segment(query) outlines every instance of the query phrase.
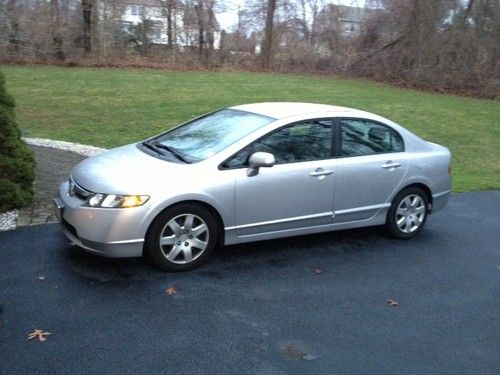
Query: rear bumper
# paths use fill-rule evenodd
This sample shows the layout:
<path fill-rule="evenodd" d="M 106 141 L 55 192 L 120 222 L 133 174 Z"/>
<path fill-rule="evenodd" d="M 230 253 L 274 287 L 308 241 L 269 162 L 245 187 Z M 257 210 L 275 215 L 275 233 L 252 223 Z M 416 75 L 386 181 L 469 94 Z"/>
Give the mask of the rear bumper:
<path fill-rule="evenodd" d="M 60 187 L 58 196 L 54 201 L 57 216 L 61 225 L 61 229 L 68 239 L 87 251 L 107 257 L 140 257 L 143 253 L 144 237 L 148 226 L 146 221 L 149 211 L 145 206 L 122 209 L 106 209 L 86 207 L 82 199 L 68 193 L 68 183 L 64 182 Z"/>
<path fill-rule="evenodd" d="M 451 189 L 440 193 L 434 194 L 433 195 L 432 209 L 431 212 L 433 213 L 438 211 L 445 207 L 448 202 L 451 193 Z"/>

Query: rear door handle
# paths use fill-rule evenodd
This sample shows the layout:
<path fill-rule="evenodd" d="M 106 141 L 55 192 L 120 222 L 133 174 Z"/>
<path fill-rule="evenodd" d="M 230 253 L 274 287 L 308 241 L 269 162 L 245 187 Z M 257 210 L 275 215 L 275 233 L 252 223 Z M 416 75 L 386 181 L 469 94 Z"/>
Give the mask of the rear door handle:
<path fill-rule="evenodd" d="M 333 170 L 330 170 L 321 168 L 317 168 L 316 170 L 310 172 L 309 175 L 313 177 L 330 175 L 331 174 L 333 173 Z"/>
<path fill-rule="evenodd" d="M 401 166 L 401 163 L 389 161 L 382 165 L 382 168 L 387 169 L 392 169 L 397 168 Z"/>

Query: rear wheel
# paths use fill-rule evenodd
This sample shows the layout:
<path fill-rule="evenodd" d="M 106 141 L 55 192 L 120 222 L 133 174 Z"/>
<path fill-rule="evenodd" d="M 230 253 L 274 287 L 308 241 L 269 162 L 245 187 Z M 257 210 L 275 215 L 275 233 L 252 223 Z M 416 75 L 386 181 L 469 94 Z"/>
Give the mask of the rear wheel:
<path fill-rule="evenodd" d="M 197 267 L 206 261 L 213 251 L 217 242 L 217 224 L 211 213 L 199 205 L 186 203 L 177 205 L 168 209 L 158 216 L 152 224 L 146 238 L 146 253 L 156 266 L 165 271 L 184 271 Z"/>
<path fill-rule="evenodd" d="M 386 226 L 390 235 L 399 239 L 408 239 L 414 237 L 424 226 L 427 217 L 428 209 L 428 199 L 426 193 L 421 189 L 417 187 L 410 187 L 401 191 L 393 200 L 387 217 Z"/>

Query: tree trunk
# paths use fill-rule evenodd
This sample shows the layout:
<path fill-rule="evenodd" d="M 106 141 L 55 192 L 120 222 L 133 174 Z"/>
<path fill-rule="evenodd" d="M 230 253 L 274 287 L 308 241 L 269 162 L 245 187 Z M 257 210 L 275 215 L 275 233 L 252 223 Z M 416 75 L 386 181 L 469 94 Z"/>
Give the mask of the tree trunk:
<path fill-rule="evenodd" d="M 172 49 L 173 47 L 173 24 L 173 1 L 175 0 L 168 0 L 166 7 L 167 23 L 167 45 L 168 49 Z"/>
<path fill-rule="evenodd" d="M 103 48 L 102 50 L 103 42 L 102 37 L 104 20 L 107 16 L 104 14 L 100 15 L 98 11 L 100 8 L 105 13 L 105 9 L 101 8 L 100 0 L 92 0 L 93 2 L 91 16 L 91 48 L 93 53 L 96 54 L 96 52 L 100 64 L 103 56 Z"/>
<path fill-rule="evenodd" d="M 300 0 L 301 13 L 302 19 L 301 18 L 303 29 L 304 37 L 306 41 L 310 42 L 310 35 L 307 20 L 307 13 L 305 0 Z"/>
<path fill-rule="evenodd" d="M 266 23 L 265 30 L 265 35 L 262 48 L 261 60 L 261 64 L 264 69 L 269 68 L 271 59 L 273 36 L 274 16 L 276 5 L 276 0 L 268 0 L 267 9 Z"/>
<path fill-rule="evenodd" d="M 84 49 L 86 53 L 90 53 L 92 49 L 91 37 L 92 35 L 92 17 L 93 5 L 93 0 L 82 0 L 83 24 L 83 41 Z"/>
<path fill-rule="evenodd" d="M 19 43 L 20 45 L 19 37 L 20 27 L 18 11 L 17 2 L 16 0 L 9 0 L 6 5 L 10 26 L 10 30 L 8 38 L 9 40 L 9 49 L 15 53 L 19 52 Z"/>
<path fill-rule="evenodd" d="M 206 28 L 207 39 L 207 43 L 208 47 L 206 51 L 206 55 L 207 59 L 209 58 L 212 53 L 214 49 L 215 38 L 214 37 L 214 29 L 215 15 L 213 9 L 213 5 L 214 7 L 213 1 L 209 1 L 211 2 L 208 2 L 208 7 L 207 11 L 208 15 L 208 20 Z"/>
<path fill-rule="evenodd" d="M 467 6 L 464 12 L 462 19 L 462 24 L 465 28 L 466 23 L 468 18 L 471 14 L 473 6 L 474 6 L 475 0 L 469 0 L 467 4 Z"/>
<path fill-rule="evenodd" d="M 59 0 L 50 0 L 50 7 L 52 26 L 51 24 L 52 30 L 52 38 L 54 50 L 53 51 L 53 55 L 57 60 L 61 61 L 65 61 L 65 56 L 63 50 L 63 41 L 60 30 L 61 25 L 60 24 L 60 17 Z"/>
<path fill-rule="evenodd" d="M 148 37 L 148 33 L 150 25 L 149 24 L 149 19 L 148 21 L 144 15 L 145 13 L 144 11 L 142 12 L 140 28 L 141 50 L 141 55 L 146 57 L 149 53 L 149 45 L 150 41 Z"/>
<path fill-rule="evenodd" d="M 198 30 L 198 44 L 199 58 L 202 59 L 203 55 L 204 46 L 205 42 L 204 38 L 205 28 L 203 17 L 203 0 L 198 0 L 198 4 L 195 7 L 196 12 L 197 16 Z"/>
<path fill-rule="evenodd" d="M 492 39 L 490 53 L 489 51 L 490 57 L 489 69 L 493 74 L 493 76 L 500 77 L 500 15 L 500 5 L 497 1 L 493 5 L 493 29 L 491 39 Z M 500 96 L 498 93 L 497 96 Z"/>

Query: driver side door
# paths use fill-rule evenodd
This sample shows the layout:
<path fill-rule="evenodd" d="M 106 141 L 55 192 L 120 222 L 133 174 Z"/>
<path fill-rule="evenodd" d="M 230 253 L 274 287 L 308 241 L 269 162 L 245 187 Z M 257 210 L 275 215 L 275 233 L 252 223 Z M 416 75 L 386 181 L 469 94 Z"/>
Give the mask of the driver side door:
<path fill-rule="evenodd" d="M 235 205 L 236 235 L 245 236 L 331 224 L 333 219 L 333 201 L 335 185 L 335 162 L 333 158 L 333 120 L 327 119 L 300 122 L 280 128 L 248 146 L 225 163 L 230 167 L 238 169 L 235 181 Z M 275 166 L 268 168 L 261 167 L 256 175 L 249 177 L 246 172 L 249 156 L 255 152 L 267 152 L 273 154 L 276 160 Z"/>

